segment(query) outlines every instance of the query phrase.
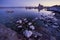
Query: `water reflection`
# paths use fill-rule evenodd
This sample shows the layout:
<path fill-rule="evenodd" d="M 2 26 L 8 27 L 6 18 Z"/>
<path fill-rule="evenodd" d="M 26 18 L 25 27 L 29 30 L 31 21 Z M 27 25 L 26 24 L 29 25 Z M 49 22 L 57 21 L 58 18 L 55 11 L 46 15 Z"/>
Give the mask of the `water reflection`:
<path fill-rule="evenodd" d="M 39 13 L 40 12 L 40 10 L 42 10 L 43 8 L 42 9 L 37 8 L 35 10 L 37 9 Z M 26 8 L 26 9 L 30 9 L 30 10 L 33 8 L 30 9 L 30 8 Z M 33 9 L 34 9 L 34 8 Z"/>

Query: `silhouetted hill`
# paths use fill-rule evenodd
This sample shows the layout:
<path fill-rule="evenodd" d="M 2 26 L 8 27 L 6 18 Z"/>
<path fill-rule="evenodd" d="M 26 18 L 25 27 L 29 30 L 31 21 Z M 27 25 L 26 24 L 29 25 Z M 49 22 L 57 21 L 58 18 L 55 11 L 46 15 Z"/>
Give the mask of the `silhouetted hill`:
<path fill-rule="evenodd" d="M 60 14 L 60 5 L 55 5 L 47 8 L 48 11 L 59 12 Z"/>

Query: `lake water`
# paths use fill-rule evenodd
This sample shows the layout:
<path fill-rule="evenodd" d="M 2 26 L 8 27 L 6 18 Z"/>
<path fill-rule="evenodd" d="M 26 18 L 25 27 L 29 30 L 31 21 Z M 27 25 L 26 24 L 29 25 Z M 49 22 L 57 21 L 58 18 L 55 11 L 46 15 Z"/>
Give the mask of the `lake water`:
<path fill-rule="evenodd" d="M 21 9 L 17 8 L 13 9 L 14 8 L 11 8 L 7 9 L 0 9 L 0 23 L 5 23 L 10 21 L 11 20 L 16 20 L 17 17 L 17 19 L 20 18 L 25 17 L 23 18 L 28 17 L 32 17 L 30 18 L 38 17 L 40 15 L 46 16 L 51 15 L 52 16 L 56 13 L 53 13 L 49 11 L 41 10 L 39 13 L 37 9 L 33 10 L 35 9 L 29 9 L 31 10 L 27 9 L 28 10 L 24 9 L 20 8 Z M 13 13 L 9 13 L 6 11 L 10 11 L 9 10 L 15 11 Z"/>
<path fill-rule="evenodd" d="M 50 11 L 47 11 L 45 9 L 42 9 L 42 10 L 41 9 L 39 13 L 37 9 L 23 9 L 23 8 L 15 8 L 14 10 L 13 8 L 8 8 L 8 9 L 0 9 L 0 23 L 6 25 L 7 27 L 14 27 L 15 26 L 15 23 L 17 20 L 20 20 L 21 18 L 26 18 L 31 21 L 32 20 L 38 19 L 38 20 L 35 21 L 35 23 L 37 23 L 36 25 L 45 27 L 51 33 L 52 36 L 55 32 L 56 31 L 56 28 L 58 30 L 59 27 L 58 23 L 57 23 L 58 19 L 54 16 L 56 14 Z M 60 36 L 60 34 L 59 34 L 60 32 L 56 32 L 56 34 L 57 36 Z M 7 11 L 9 11 L 12 10 L 13 12 L 11 13 Z M 54 32 L 52 33 L 52 32 Z M 38 18 L 39 18 L 39 19 Z M 14 25 L 14 26 L 13 25 Z"/>

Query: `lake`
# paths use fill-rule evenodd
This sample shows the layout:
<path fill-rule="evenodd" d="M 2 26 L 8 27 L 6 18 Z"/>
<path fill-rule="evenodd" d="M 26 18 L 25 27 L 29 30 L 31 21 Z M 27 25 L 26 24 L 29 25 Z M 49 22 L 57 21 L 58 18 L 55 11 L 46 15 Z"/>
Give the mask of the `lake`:
<path fill-rule="evenodd" d="M 8 8 L 6 9 L 0 9 L 0 23 L 4 23 L 8 22 L 13 19 L 13 20 L 17 20 L 15 18 L 19 19 L 17 18 L 22 17 L 31 17 L 31 19 L 33 15 L 33 18 L 38 16 L 41 15 L 47 15 L 45 16 L 50 15 L 55 14 L 49 11 L 41 10 L 41 12 L 37 12 L 39 11 L 37 9 L 33 10 L 35 9 L 27 9 L 19 8 L 21 9 L 17 8 L 13 9 L 15 8 Z M 10 10 L 15 11 L 13 13 L 9 13 L 8 11 Z"/>
<path fill-rule="evenodd" d="M 52 35 L 55 36 L 56 35 L 56 36 L 60 36 L 60 32 L 58 32 L 59 30 L 58 28 L 60 28 L 59 26 L 58 21 L 60 21 L 55 16 L 56 13 L 53 13 L 52 11 L 47 11 L 45 9 L 42 9 L 42 10 L 41 9 L 39 13 L 37 9 L 24 9 L 24 8 L 16 8 L 14 9 L 14 8 L 5 8 L 5 9 L 0 9 L 0 23 L 6 26 L 6 27 L 12 28 L 13 30 L 16 30 L 16 28 L 15 28 L 17 24 L 16 23 L 18 20 L 22 19 L 22 20 L 26 18 L 29 22 L 33 22 L 34 21 L 34 23 L 36 23 L 35 26 L 41 26 L 47 29 L 47 31 L 49 31 L 50 35 Z M 24 25 L 23 26 L 24 26 Z M 26 25 L 25 25 L 26 26 Z M 58 31 L 57 30 L 58 30 Z M 57 31 L 57 32 L 56 31 Z"/>

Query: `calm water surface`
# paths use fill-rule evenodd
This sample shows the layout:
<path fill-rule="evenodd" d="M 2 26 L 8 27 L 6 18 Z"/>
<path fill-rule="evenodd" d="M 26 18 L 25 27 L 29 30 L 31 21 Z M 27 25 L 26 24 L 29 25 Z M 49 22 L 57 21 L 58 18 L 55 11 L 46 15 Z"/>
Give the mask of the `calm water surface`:
<path fill-rule="evenodd" d="M 47 11 L 45 9 L 42 9 L 39 13 L 37 9 L 22 9 L 22 8 L 15 8 L 14 10 L 13 8 L 9 8 L 9 9 L 0 9 L 0 23 L 8 26 L 7 27 L 15 27 L 13 26 L 15 21 L 19 20 L 20 18 L 28 18 L 28 19 L 33 19 L 37 17 L 39 17 L 40 19 L 43 19 L 44 21 L 39 21 L 39 20 L 36 21 L 38 25 L 42 26 L 41 25 L 46 27 L 48 31 L 50 31 L 51 34 L 54 35 L 55 31 L 57 36 L 60 36 L 60 32 L 56 32 L 56 29 L 58 30 L 57 28 L 60 28 L 57 22 L 59 20 L 55 18 L 54 14 L 55 15 L 55 13 L 53 13 L 51 11 Z M 14 12 L 10 13 L 10 12 L 8 12 L 8 10 L 10 11 L 11 9 Z M 44 21 L 47 21 L 47 23 L 44 23 Z M 52 23 L 48 23 L 50 20 Z M 48 18 L 46 19 L 46 18 Z M 56 25 L 55 25 L 56 24 Z M 55 28 L 56 28 L 56 29 Z M 53 30 L 53 31 L 52 31 Z M 53 32 L 53 33 L 52 33 Z"/>
<path fill-rule="evenodd" d="M 28 10 L 30 9 L 25 10 L 27 9 L 23 9 L 19 8 L 21 9 L 15 8 L 17 9 L 10 8 L 8 9 L 0 9 L 0 23 L 4 23 L 12 21 L 10 20 L 17 20 L 18 18 L 27 17 L 32 17 L 30 18 L 34 17 L 33 18 L 38 16 L 41 15 L 47 16 L 48 15 L 52 15 L 52 17 L 54 13 L 53 13 L 49 11 L 41 10 L 39 13 L 37 9 L 33 10 L 35 9 L 32 9 Z M 15 11 L 13 13 L 9 13 L 6 11 L 10 10 Z M 17 18 L 17 19 L 16 19 L 16 18 Z"/>

